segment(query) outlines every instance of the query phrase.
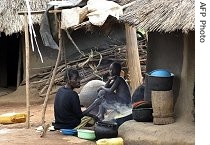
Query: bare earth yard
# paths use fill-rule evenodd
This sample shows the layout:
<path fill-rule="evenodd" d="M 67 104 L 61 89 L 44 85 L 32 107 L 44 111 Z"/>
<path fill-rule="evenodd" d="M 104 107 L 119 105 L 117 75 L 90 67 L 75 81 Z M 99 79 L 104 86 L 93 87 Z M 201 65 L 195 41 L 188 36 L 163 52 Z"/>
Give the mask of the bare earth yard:
<path fill-rule="evenodd" d="M 61 134 L 59 131 L 48 131 L 45 137 L 42 138 L 40 137 L 41 133 L 36 131 L 36 128 L 40 126 L 43 100 L 45 99 L 39 97 L 35 95 L 36 96 L 31 96 L 30 116 L 30 124 L 31 126 L 28 130 L 25 123 L 8 124 L 6 125 L 0 124 L 0 145 L 12 145 L 16 144 L 39 145 L 72 145 L 96 145 L 95 141 L 89 141 L 82 139 L 79 138 L 75 136 L 69 136 Z M 25 99 L 24 92 L 24 86 L 22 89 L 5 96 L 0 96 L 0 114 L 15 112 L 18 113 L 25 113 L 26 111 Z M 50 98 L 48 104 L 45 117 L 46 119 L 46 123 L 51 123 L 54 117 L 53 116 L 53 98 Z"/>
<path fill-rule="evenodd" d="M 176 120 L 176 122 L 168 125 L 155 125 L 151 122 L 152 123 L 137 122 L 132 120 L 123 124 L 118 130 L 119 136 L 123 138 L 125 145 L 187 145 L 195 145 L 195 128 L 194 123 L 184 122 L 180 120 Z M 38 94 L 34 94 L 30 96 L 30 125 L 31 125 L 30 129 L 26 129 L 26 124 L 24 123 L 10 124 L 6 125 L 0 124 L 0 145 L 12 145 L 17 144 L 21 145 L 25 144 L 30 145 L 88 145 L 96 145 L 96 141 L 90 141 L 79 138 L 75 136 L 68 136 L 64 135 L 57 131 L 48 131 L 45 137 L 41 138 L 40 135 L 41 133 L 36 131 L 36 128 L 40 126 L 42 109 L 42 105 L 45 99 L 38 97 Z M 16 91 L 4 96 L 0 96 L 0 114 L 15 112 L 18 113 L 26 113 L 25 92 L 25 87 L 21 87 Z M 45 117 L 46 123 L 51 123 L 54 117 L 53 114 L 53 102 L 54 100 L 53 95 L 49 99 Z"/>

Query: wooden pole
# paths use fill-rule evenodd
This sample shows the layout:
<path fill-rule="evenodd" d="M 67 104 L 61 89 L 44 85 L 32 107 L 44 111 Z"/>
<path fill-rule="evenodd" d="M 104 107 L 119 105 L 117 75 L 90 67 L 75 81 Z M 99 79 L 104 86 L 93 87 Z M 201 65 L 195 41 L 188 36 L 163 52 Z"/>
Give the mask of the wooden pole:
<path fill-rule="evenodd" d="M 132 95 L 133 93 L 138 86 L 141 85 L 142 81 L 142 77 L 140 64 L 138 48 L 137 42 L 136 29 L 135 27 L 131 26 L 130 25 L 126 23 L 125 25 L 126 35 L 126 47 L 127 57 L 128 69 L 130 77 L 129 76 L 131 91 Z"/>
<path fill-rule="evenodd" d="M 28 11 L 24 11 L 22 12 L 18 12 L 19 15 L 24 15 L 24 21 L 25 37 L 25 45 L 26 61 L 26 79 L 25 77 L 26 81 L 26 105 L 27 115 L 26 122 L 27 128 L 30 128 L 30 93 L 29 78 L 30 78 L 29 73 L 29 66 L 30 62 L 29 59 L 30 61 L 29 52 L 29 39 L 28 24 Z M 31 11 L 31 14 L 42 14 L 44 13 L 44 9 L 43 11 Z"/>
<path fill-rule="evenodd" d="M 24 21 L 25 27 L 25 45 L 26 61 L 26 103 L 27 113 L 26 124 L 27 128 L 30 128 L 30 99 L 29 84 L 29 58 L 30 60 L 29 55 L 29 40 L 28 25 L 28 16 L 29 15 L 25 14 L 24 19 L 25 23 Z"/>
<path fill-rule="evenodd" d="M 50 93 L 52 86 L 53 85 L 56 74 L 57 68 L 59 64 L 61 55 L 62 39 L 61 31 L 61 27 L 60 14 L 59 15 L 59 19 L 58 17 L 59 21 L 59 27 L 58 32 L 59 30 L 58 34 L 59 44 L 59 49 L 56 62 L 55 67 L 53 71 L 52 77 L 47 91 L 43 106 L 42 113 L 41 124 L 44 125 L 45 121 L 45 114 L 47 106 L 47 104 Z"/>

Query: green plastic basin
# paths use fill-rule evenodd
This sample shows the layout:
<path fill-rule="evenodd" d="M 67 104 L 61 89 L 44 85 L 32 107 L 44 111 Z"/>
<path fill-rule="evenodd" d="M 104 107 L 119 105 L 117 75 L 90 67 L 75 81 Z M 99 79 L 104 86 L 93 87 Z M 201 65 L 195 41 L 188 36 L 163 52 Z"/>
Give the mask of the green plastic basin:
<path fill-rule="evenodd" d="M 95 133 L 96 132 L 92 130 L 82 129 L 77 129 L 77 134 L 79 138 L 90 140 L 94 140 L 96 138 Z"/>

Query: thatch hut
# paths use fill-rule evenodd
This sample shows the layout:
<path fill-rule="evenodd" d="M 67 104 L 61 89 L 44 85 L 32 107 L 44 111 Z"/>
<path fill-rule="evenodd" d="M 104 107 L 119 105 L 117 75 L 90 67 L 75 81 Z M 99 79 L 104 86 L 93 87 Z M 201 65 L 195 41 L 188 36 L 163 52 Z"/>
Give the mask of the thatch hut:
<path fill-rule="evenodd" d="M 137 0 L 134 4 L 126 9 L 123 17 L 121 17 L 121 20 L 137 27 L 143 29 L 148 32 L 147 67 L 147 72 L 156 69 L 160 68 L 167 69 L 174 73 L 175 75 L 173 87 L 174 96 L 175 104 L 175 111 L 176 119 L 185 119 L 191 122 L 193 117 L 191 112 L 193 108 L 193 91 L 195 80 L 195 25 L 195 4 L 193 0 Z M 122 5 L 131 1 L 123 1 L 121 1 Z"/>
<path fill-rule="evenodd" d="M 0 87 L 8 87 L 13 86 L 16 88 L 24 79 L 26 71 L 26 67 L 25 62 L 26 62 L 24 30 L 24 16 L 17 13 L 23 11 L 27 11 L 26 5 L 25 1 L 18 1 L 18 0 L 11 2 L 4 0 L 0 5 L 1 6 L 0 13 L 1 15 L 0 20 L 0 30 L 1 34 L 0 41 L 2 47 L 0 50 L 0 67 L 2 71 L 0 73 Z M 99 28 L 99 27 L 91 25 L 91 27 L 87 26 L 77 30 L 71 31 L 71 36 L 81 52 L 89 53 L 93 50 L 100 51 L 108 48 L 112 48 L 116 46 L 120 46 L 120 49 L 114 49 L 118 51 L 123 49 L 124 49 L 125 43 L 125 31 L 124 24 L 120 23 L 115 19 L 109 17 L 104 25 Z M 35 30 L 37 37 L 36 37 L 43 59 L 44 63 L 42 63 L 38 52 L 36 46 L 34 53 L 30 47 L 30 76 L 43 72 L 51 70 L 55 64 L 56 58 L 57 58 L 58 50 L 47 47 L 43 44 L 39 31 L 42 18 L 42 14 L 33 14 L 32 18 Z M 62 55 L 64 60 L 65 56 L 68 60 L 66 61 L 74 60 L 75 57 L 79 58 L 83 57 L 75 47 L 68 37 L 66 32 L 62 30 L 62 46 L 65 51 L 66 57 L 63 52 Z M 37 0 L 30 0 L 31 11 L 47 10 L 48 4 L 50 0 L 43 1 Z M 112 54 L 116 53 L 113 50 L 111 53 Z M 121 60 L 125 60 L 125 58 L 120 58 Z M 9 59 L 12 57 L 14 59 Z"/>
<path fill-rule="evenodd" d="M 0 42 L 1 46 L 0 53 L 0 67 L 2 71 L 0 73 L 0 87 L 8 87 L 12 86 L 17 87 L 24 78 L 25 74 L 25 56 L 24 24 L 24 16 L 18 14 L 18 12 L 27 11 L 27 9 L 25 1 L 21 1 L 17 0 L 11 1 L 3 0 L 0 4 Z M 39 30 L 40 22 L 41 24 L 42 14 L 33 14 L 32 18 L 36 33 L 37 37 L 38 44 L 41 52 L 44 58 L 44 63 L 41 63 L 39 56 L 36 49 L 34 53 L 30 47 L 30 71 L 31 75 L 37 72 L 41 71 L 40 68 L 46 69 L 49 66 L 54 66 L 57 55 L 57 51 L 43 45 L 40 35 Z M 94 46 L 104 45 L 105 48 L 109 44 L 104 44 L 107 40 L 100 44 L 99 43 L 100 39 L 103 39 L 103 33 L 96 42 L 93 38 L 98 37 L 96 33 L 91 36 L 90 36 L 92 32 L 86 32 L 86 30 L 78 30 L 80 33 L 76 32 L 71 36 L 85 40 L 80 43 L 82 44 L 78 44 L 78 40 L 74 39 L 77 44 L 81 49 L 90 48 Z M 31 11 L 39 11 L 46 10 L 48 5 L 51 0 L 30 0 L 30 5 Z M 64 46 L 75 47 L 69 42 L 68 38 L 64 38 Z M 87 44 L 91 37 L 93 42 L 95 41 L 96 45 L 91 42 L 91 45 Z M 75 56 L 76 51 L 73 51 L 71 55 Z M 98 31 L 97 33 L 101 33 Z"/>
<path fill-rule="evenodd" d="M 149 72 L 155 69 L 166 69 L 175 74 L 173 85 L 174 109 L 174 117 L 176 122 L 168 125 L 154 125 L 132 121 L 125 122 L 119 129 L 120 130 L 119 135 L 126 138 L 124 143 L 131 144 L 161 144 L 187 144 L 191 145 L 195 144 L 195 123 L 193 120 L 193 111 L 195 107 L 193 103 L 194 101 L 193 90 L 195 83 L 195 8 L 195 4 L 193 0 L 137 0 L 136 3 L 126 9 L 124 15 L 121 19 L 124 22 L 141 29 L 144 29 L 148 34 L 147 60 L 146 71 Z M 121 5 L 131 2 L 126 0 L 122 0 Z M 184 127 L 189 124 L 188 128 Z M 173 126 L 173 130 L 169 128 Z"/>

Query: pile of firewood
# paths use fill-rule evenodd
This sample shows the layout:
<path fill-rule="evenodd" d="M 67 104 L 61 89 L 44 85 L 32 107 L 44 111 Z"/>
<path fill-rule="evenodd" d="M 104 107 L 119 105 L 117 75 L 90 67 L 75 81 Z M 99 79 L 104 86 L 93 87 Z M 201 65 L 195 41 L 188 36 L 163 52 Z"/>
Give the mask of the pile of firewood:
<path fill-rule="evenodd" d="M 77 68 L 77 69 L 82 77 L 81 81 L 81 85 L 83 85 L 90 81 L 95 79 L 105 81 L 109 75 L 109 67 L 112 62 L 116 61 L 121 63 L 122 65 L 122 69 L 125 73 L 124 74 L 125 79 L 129 79 L 128 75 L 126 57 L 126 50 L 125 45 L 118 46 L 114 45 L 116 46 L 110 46 L 110 48 L 100 51 L 92 51 L 88 54 L 85 54 L 85 56 L 81 58 L 76 59 L 73 61 L 65 61 L 60 63 L 57 69 L 55 78 L 53 86 L 54 85 L 55 86 L 64 84 L 63 77 L 63 73 L 68 67 Z M 38 91 L 39 89 L 39 96 L 44 97 L 46 92 L 49 85 L 53 70 L 54 66 L 50 68 L 46 68 L 46 70 L 42 73 L 36 74 L 30 77 L 30 87 L 34 88 L 35 87 Z M 141 71 L 143 75 L 146 71 L 146 61 L 147 53 L 146 48 L 147 48 L 146 44 L 146 40 L 137 41 L 139 42 L 139 55 L 140 57 Z M 51 94 L 56 92 L 58 90 L 53 90 L 52 89 Z M 23 80 L 22 85 L 26 84 Z"/>

